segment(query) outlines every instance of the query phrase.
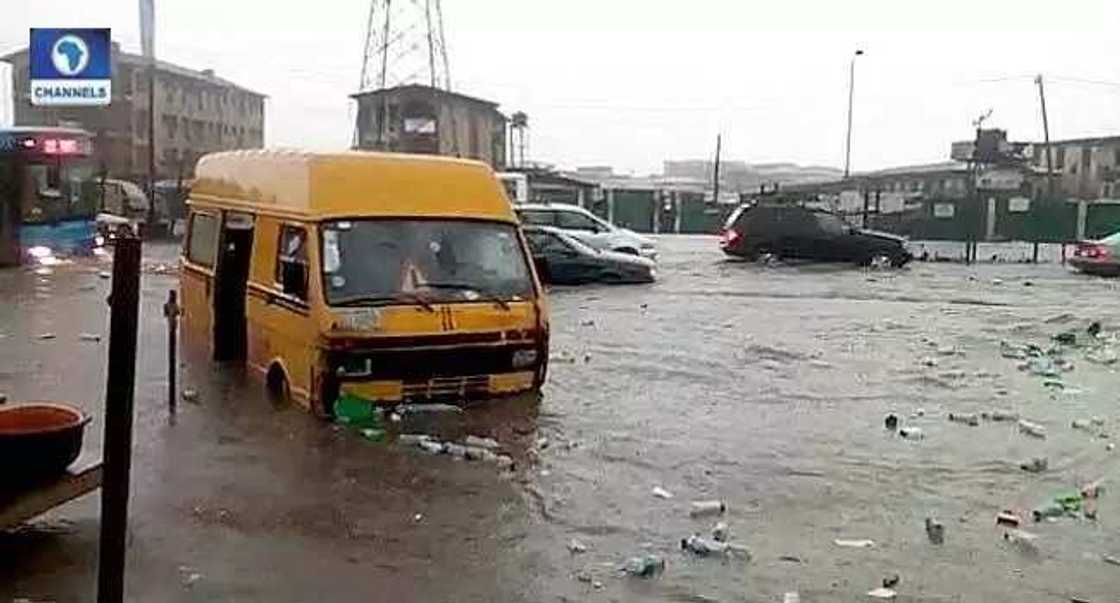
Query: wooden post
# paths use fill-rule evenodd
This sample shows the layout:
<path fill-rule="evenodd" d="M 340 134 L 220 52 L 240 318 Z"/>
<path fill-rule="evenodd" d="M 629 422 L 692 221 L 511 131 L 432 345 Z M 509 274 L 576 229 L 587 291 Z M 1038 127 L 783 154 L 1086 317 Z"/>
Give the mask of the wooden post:
<path fill-rule="evenodd" d="M 177 333 L 178 321 L 181 311 L 177 303 L 177 291 L 173 289 L 168 292 L 168 300 L 163 307 L 163 311 L 168 323 L 168 361 L 169 365 L 168 382 L 168 409 L 171 420 L 175 418 L 177 410 Z"/>
<path fill-rule="evenodd" d="M 122 603 L 124 596 L 124 579 L 131 454 L 138 323 L 141 244 L 137 236 L 124 236 L 117 239 L 115 248 L 112 286 L 109 301 L 111 310 L 107 388 L 105 404 L 104 461 L 101 506 L 100 546 L 98 565 L 98 603 Z"/>
<path fill-rule="evenodd" d="M 718 207 L 720 191 L 721 145 L 722 135 L 717 133 L 717 138 L 715 156 L 713 175 L 713 201 L 716 205 Z"/>

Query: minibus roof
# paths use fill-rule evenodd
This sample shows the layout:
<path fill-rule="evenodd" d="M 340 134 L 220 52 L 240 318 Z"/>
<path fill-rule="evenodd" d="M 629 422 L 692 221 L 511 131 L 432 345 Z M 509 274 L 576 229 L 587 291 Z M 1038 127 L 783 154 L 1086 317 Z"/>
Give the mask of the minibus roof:
<path fill-rule="evenodd" d="M 475 161 L 436 156 L 352 151 L 326 153 L 279 150 L 246 150 L 209 154 L 200 159 L 191 193 L 192 203 L 244 209 L 248 211 L 296 217 L 309 220 L 372 217 L 476 218 L 516 223 L 517 219 L 501 185 L 486 164 Z"/>

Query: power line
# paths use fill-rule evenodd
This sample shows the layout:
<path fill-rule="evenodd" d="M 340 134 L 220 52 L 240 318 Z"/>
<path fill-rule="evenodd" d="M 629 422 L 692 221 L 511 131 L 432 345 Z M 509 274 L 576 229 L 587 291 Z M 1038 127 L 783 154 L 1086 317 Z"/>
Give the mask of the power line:
<path fill-rule="evenodd" d="M 1088 79 L 1064 76 L 1058 76 L 1050 75 L 1052 76 L 1047 76 L 1049 79 L 1074 83 L 1078 83 L 1111 87 L 1120 88 L 1120 82 Z"/>

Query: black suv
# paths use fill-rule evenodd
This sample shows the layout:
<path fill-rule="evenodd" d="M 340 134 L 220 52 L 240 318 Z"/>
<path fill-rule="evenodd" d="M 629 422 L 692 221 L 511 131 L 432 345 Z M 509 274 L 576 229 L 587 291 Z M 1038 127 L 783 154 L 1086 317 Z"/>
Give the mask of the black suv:
<path fill-rule="evenodd" d="M 856 228 L 834 213 L 795 205 L 746 204 L 737 208 L 729 217 L 724 228 L 720 244 L 723 251 L 729 255 L 753 260 L 764 253 L 783 258 L 836 262 L 853 262 L 863 266 L 878 261 L 885 261 L 896 267 L 902 267 L 914 257 L 905 247 L 905 239 L 895 235 Z"/>

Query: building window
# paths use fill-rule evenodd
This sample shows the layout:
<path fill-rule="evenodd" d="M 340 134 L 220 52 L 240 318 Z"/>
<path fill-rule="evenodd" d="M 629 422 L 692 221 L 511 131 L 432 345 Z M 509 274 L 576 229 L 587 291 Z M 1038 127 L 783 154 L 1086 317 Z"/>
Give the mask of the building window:
<path fill-rule="evenodd" d="M 1113 148 L 1113 163 L 1114 167 L 1120 167 L 1120 148 Z"/>
<path fill-rule="evenodd" d="M 1060 171 L 1064 171 L 1065 161 L 1065 147 L 1059 147 L 1054 150 L 1054 166 Z"/>

